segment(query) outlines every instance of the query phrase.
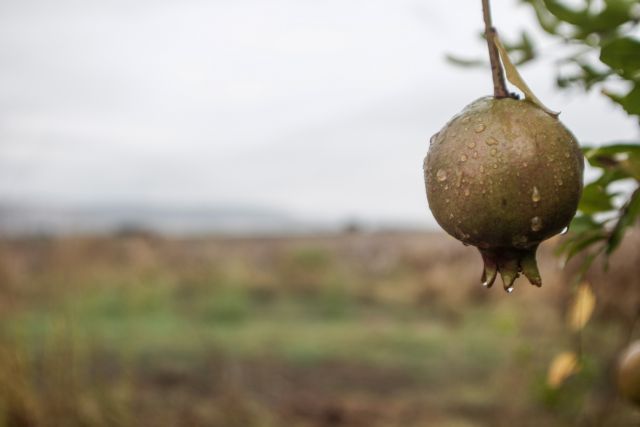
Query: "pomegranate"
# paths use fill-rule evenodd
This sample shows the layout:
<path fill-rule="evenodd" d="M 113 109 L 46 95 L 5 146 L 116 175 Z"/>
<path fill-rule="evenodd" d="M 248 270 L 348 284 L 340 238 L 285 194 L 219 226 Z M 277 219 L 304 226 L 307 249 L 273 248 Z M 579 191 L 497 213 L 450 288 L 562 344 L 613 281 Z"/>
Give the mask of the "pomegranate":
<path fill-rule="evenodd" d="M 467 106 L 432 137 L 424 165 L 424 174 L 429 206 L 439 225 L 448 233 L 465 244 L 478 247 L 484 262 L 482 281 L 485 287 L 491 287 L 499 272 L 506 291 L 512 292 L 514 282 L 521 272 L 536 286 L 541 286 L 542 282 L 536 262 L 536 251 L 540 242 L 564 230 L 575 214 L 581 194 L 584 160 L 575 137 L 558 119 L 531 102 L 509 98 L 482 97 Z"/>

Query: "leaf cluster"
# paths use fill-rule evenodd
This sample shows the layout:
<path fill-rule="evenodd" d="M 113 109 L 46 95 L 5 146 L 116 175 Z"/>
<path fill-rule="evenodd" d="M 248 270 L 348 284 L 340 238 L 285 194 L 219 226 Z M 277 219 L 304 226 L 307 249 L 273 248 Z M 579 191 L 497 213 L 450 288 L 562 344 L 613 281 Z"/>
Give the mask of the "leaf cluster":
<path fill-rule="evenodd" d="M 612 102 L 623 109 L 628 116 L 640 124 L 640 4 L 639 0 L 583 0 L 579 7 L 571 7 L 561 0 L 519 0 L 532 8 L 540 28 L 558 41 L 557 46 L 553 46 L 553 55 L 557 57 L 556 82 L 559 89 L 589 91 L 597 89 Z M 581 253 L 587 253 L 581 271 L 586 271 L 598 254 L 611 254 L 619 245 L 627 229 L 634 224 L 640 215 L 640 141 L 620 142 L 598 141 L 583 148 L 586 159 L 592 168 L 598 170 L 598 178 L 585 186 L 578 213 L 570 227 L 571 233 L 558 250 L 568 260 Z M 524 30 L 515 42 L 503 42 L 515 65 L 522 65 L 535 60 L 547 53 L 536 46 L 533 38 Z M 461 59 L 449 54 L 447 59 L 456 65 L 477 66 L 481 61 Z"/>
<path fill-rule="evenodd" d="M 558 248 L 559 253 L 564 254 L 566 261 L 587 250 L 581 271 L 585 272 L 598 254 L 611 254 L 620 244 L 626 230 L 636 223 L 640 215 L 640 189 L 637 185 L 640 181 L 640 144 L 612 144 L 600 147 L 583 147 L 583 151 L 588 162 L 592 167 L 599 169 L 601 173 L 599 177 L 585 186 L 578 208 L 579 212 L 570 224 L 571 234 Z M 626 188 L 633 188 L 629 192 Z"/>
<path fill-rule="evenodd" d="M 640 41 L 637 36 L 640 19 L 640 3 L 636 0 L 604 0 L 600 2 L 585 0 L 581 8 L 575 9 L 568 7 L 560 0 L 521 0 L 533 8 L 539 24 L 544 31 L 562 41 L 564 45 L 571 48 L 559 62 L 559 71 L 557 77 L 557 83 L 560 88 L 578 87 L 588 91 L 598 84 L 616 81 L 616 85 L 625 88 L 610 92 L 604 84 L 602 92 L 637 120 L 640 118 Z"/>
<path fill-rule="evenodd" d="M 560 90 L 581 90 L 586 92 L 597 89 L 612 102 L 623 109 L 629 117 L 640 125 L 640 2 L 636 0 L 583 0 L 579 7 L 571 7 L 560 0 L 518 0 L 532 8 L 540 28 L 559 42 L 553 53 L 557 57 L 556 84 Z M 559 253 L 565 255 L 567 261 L 580 253 L 586 253 L 581 269 L 584 273 L 599 254 L 609 255 L 618 247 L 627 229 L 636 223 L 640 214 L 640 142 L 617 142 L 600 141 L 582 148 L 588 163 L 599 172 L 598 178 L 585 186 L 577 214 L 570 226 L 571 233 L 559 248 Z M 533 38 L 524 30 L 514 42 L 502 41 L 514 65 L 522 65 L 535 60 L 545 53 L 535 45 Z M 447 55 L 447 60 L 455 65 L 469 67 L 487 65 L 484 61 Z"/>
<path fill-rule="evenodd" d="M 585 0 L 580 8 L 575 9 L 558 0 L 521 0 L 533 8 L 540 27 L 549 34 L 561 40 L 567 48 L 565 57 L 560 58 L 556 82 L 560 89 L 578 88 L 587 91 L 597 87 L 601 89 L 601 93 L 623 109 L 632 118 L 640 123 L 640 41 L 637 36 L 640 19 L 640 3 L 636 0 L 604 0 L 600 2 Z M 579 212 L 571 224 L 571 235 L 558 249 L 568 260 L 580 253 L 587 252 L 581 270 L 585 272 L 599 253 L 609 255 L 618 247 L 627 228 L 635 224 L 640 214 L 640 144 L 636 142 L 626 143 L 600 142 L 605 145 L 583 147 L 583 151 L 590 166 L 600 171 L 598 178 L 586 185 L 578 208 Z"/>

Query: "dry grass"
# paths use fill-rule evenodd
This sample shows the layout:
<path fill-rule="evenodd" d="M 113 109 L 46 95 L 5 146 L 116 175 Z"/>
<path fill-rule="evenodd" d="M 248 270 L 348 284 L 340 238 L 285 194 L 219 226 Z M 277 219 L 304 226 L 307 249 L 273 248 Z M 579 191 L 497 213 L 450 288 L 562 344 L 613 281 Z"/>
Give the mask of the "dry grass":
<path fill-rule="evenodd" d="M 597 397 L 598 374 L 623 332 L 604 314 L 589 328 L 588 366 L 560 390 L 549 390 L 543 382 L 551 356 L 573 343 L 562 322 L 568 287 L 546 245 L 541 255 L 545 285 L 539 290 L 520 280 L 515 293 L 509 296 L 500 289 L 485 290 L 479 285 L 480 259 L 476 252 L 441 234 L 407 233 L 351 234 L 301 237 L 168 239 L 156 236 L 98 237 L 8 240 L 0 241 L 0 425 L 15 426 L 295 426 L 454 426 L 571 425 L 595 419 L 591 408 L 600 408 L 607 425 L 623 425 L 640 419 L 625 403 Z"/>

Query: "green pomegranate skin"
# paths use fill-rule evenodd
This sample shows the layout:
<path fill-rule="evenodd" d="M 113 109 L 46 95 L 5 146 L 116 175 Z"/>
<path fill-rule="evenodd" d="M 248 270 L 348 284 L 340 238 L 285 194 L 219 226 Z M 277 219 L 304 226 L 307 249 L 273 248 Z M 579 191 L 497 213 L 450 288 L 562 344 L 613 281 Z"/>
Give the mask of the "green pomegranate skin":
<path fill-rule="evenodd" d="M 640 405 L 640 341 L 634 341 L 624 350 L 619 359 L 617 369 L 617 387 L 620 394 L 627 399 L 637 405 Z"/>
<path fill-rule="evenodd" d="M 575 214 L 581 194 L 584 160 L 575 137 L 559 120 L 530 102 L 507 98 L 483 97 L 470 104 L 432 137 L 428 153 L 424 163 L 424 172 L 429 206 L 436 220 L 445 231 L 465 244 L 477 246 L 486 262 L 482 280 L 490 287 L 499 271 L 507 290 L 511 291 L 513 282 L 520 272 L 524 273 L 534 285 L 542 285 L 535 259 L 535 252 L 540 242 L 560 232 L 566 228 Z"/>

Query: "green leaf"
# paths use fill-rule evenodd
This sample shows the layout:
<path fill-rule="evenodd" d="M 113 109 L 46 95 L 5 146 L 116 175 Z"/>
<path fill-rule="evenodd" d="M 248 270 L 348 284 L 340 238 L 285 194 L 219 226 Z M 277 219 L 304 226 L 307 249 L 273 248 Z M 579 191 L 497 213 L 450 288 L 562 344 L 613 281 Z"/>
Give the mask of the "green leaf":
<path fill-rule="evenodd" d="M 625 37 L 613 40 L 602 47 L 600 58 L 601 61 L 617 71 L 619 74 L 628 79 L 637 79 L 640 75 L 640 41 L 629 37 Z"/>
<path fill-rule="evenodd" d="M 620 103 L 627 113 L 634 115 L 640 115 L 640 84 L 636 83 L 633 89 L 622 99 Z"/>
<path fill-rule="evenodd" d="M 564 261 L 567 262 L 580 253 L 586 250 L 593 245 L 606 240 L 608 236 L 604 230 L 590 230 L 576 235 L 565 243 L 559 251 L 559 253 L 564 253 L 565 255 Z"/>
<path fill-rule="evenodd" d="M 622 106 L 628 114 L 640 116 L 640 83 L 636 83 L 632 89 L 625 95 L 623 96 L 604 91 L 603 90 L 603 94 Z"/>
<path fill-rule="evenodd" d="M 640 143 L 630 142 L 621 143 L 613 143 L 603 146 L 598 147 L 584 146 L 582 148 L 586 158 L 588 159 L 602 155 L 606 155 L 608 156 L 623 153 L 629 154 L 640 155 Z"/>
<path fill-rule="evenodd" d="M 599 16 L 598 23 L 605 28 L 614 28 L 627 22 L 633 20 L 632 9 L 636 4 L 638 0 L 604 0 L 605 8 Z"/>
<path fill-rule="evenodd" d="M 626 160 L 621 162 L 621 169 L 627 173 L 637 181 L 640 181 L 640 156 L 631 156 Z"/>
<path fill-rule="evenodd" d="M 535 58 L 535 48 L 533 42 L 531 38 L 527 32 L 523 31 L 521 37 L 520 51 L 523 52 L 524 56 L 527 60 Z M 522 63 L 524 62 L 521 58 Z"/>
<path fill-rule="evenodd" d="M 445 56 L 446 61 L 453 65 L 470 68 L 475 67 L 482 66 L 487 64 L 485 60 L 480 59 L 464 58 L 457 56 L 453 54 L 448 54 L 448 52 Z"/>
<path fill-rule="evenodd" d="M 605 8 L 596 18 L 593 23 L 596 30 L 602 32 L 613 29 L 631 20 L 632 19 L 631 10 L 637 0 L 605 0 Z"/>
<path fill-rule="evenodd" d="M 618 247 L 622 240 L 625 232 L 627 228 L 635 223 L 640 213 L 640 189 L 636 189 L 632 194 L 629 200 L 622 210 L 622 214 L 616 223 L 612 231 L 607 244 L 607 254 L 610 254 Z"/>
<path fill-rule="evenodd" d="M 612 195 L 608 194 L 605 186 L 597 182 L 594 182 L 584 187 L 581 199 L 580 200 L 578 209 L 581 212 L 588 215 L 601 212 L 605 212 L 613 209 L 614 207 L 611 201 Z"/>
<path fill-rule="evenodd" d="M 521 34 L 520 40 L 512 43 L 504 42 L 503 43 L 507 51 L 513 60 L 514 64 L 518 66 L 526 63 L 534 59 L 535 59 L 535 49 L 531 37 L 524 30 Z"/>
<path fill-rule="evenodd" d="M 575 11 L 563 5 L 561 2 L 553 0 L 544 0 L 544 3 L 550 13 L 555 16 L 559 20 L 580 27 L 584 27 L 589 25 L 589 22 L 592 18 L 589 13 L 587 8 L 577 11 Z"/>
<path fill-rule="evenodd" d="M 569 229 L 572 233 L 577 234 L 581 234 L 591 230 L 601 229 L 602 225 L 594 220 L 592 216 L 588 215 L 578 215 L 573 218 L 570 225 Z"/>
<path fill-rule="evenodd" d="M 552 35 L 558 35 L 558 30 L 559 20 L 552 15 L 548 10 L 544 4 L 543 0 L 523 0 L 523 3 L 527 3 L 531 5 L 534 10 L 537 19 L 539 24 L 543 30 Z"/>
<path fill-rule="evenodd" d="M 588 91 L 589 90 L 598 83 L 603 82 L 615 72 L 609 70 L 603 71 L 599 71 L 590 65 L 577 62 L 575 64 L 580 68 L 571 74 L 565 75 L 558 75 L 556 81 L 557 85 L 561 88 L 567 88 L 571 86 L 578 86 Z"/>
<path fill-rule="evenodd" d="M 601 185 L 607 185 L 614 181 L 627 178 L 633 178 L 640 181 L 640 145 L 629 143 L 624 144 L 614 144 L 598 148 L 585 147 L 584 151 L 585 157 L 591 166 L 607 170 L 610 174 L 602 177 L 599 181 Z"/>
<path fill-rule="evenodd" d="M 629 174 L 620 167 L 617 167 L 605 170 L 599 178 L 592 183 L 593 184 L 605 189 L 607 191 L 608 186 L 614 182 L 632 178 Z M 615 196 L 615 194 L 611 194 L 607 193 L 610 198 Z"/>
<path fill-rule="evenodd" d="M 589 35 L 593 33 L 599 33 L 599 34 L 611 32 L 621 25 L 631 20 L 631 8 L 634 4 L 633 0 L 611 0 L 605 1 L 605 6 L 601 13 L 597 14 L 590 13 L 588 4 L 585 8 L 578 10 L 572 9 L 564 5 L 563 2 L 555 0 L 544 0 L 544 3 L 551 14 L 561 21 L 573 25 L 574 29 L 573 38 L 584 39 Z"/>

